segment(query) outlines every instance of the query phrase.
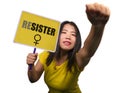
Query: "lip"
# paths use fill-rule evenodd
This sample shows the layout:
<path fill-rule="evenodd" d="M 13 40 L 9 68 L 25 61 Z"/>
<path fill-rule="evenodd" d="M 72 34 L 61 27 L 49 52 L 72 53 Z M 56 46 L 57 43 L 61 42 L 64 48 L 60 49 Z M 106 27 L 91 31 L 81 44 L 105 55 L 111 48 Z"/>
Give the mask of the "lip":
<path fill-rule="evenodd" d="M 71 42 L 69 41 L 63 41 L 63 44 L 67 46 L 71 45 Z"/>

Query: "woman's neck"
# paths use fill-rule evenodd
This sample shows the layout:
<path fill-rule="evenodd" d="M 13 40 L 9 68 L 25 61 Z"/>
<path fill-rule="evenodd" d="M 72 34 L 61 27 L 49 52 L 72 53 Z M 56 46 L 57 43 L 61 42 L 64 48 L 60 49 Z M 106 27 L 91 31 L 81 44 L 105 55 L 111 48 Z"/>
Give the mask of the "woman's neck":
<path fill-rule="evenodd" d="M 68 53 L 69 52 L 63 51 L 60 52 L 60 56 L 59 60 L 55 60 L 57 61 L 56 65 L 60 65 L 64 62 L 65 62 L 66 59 L 67 61 Z"/>

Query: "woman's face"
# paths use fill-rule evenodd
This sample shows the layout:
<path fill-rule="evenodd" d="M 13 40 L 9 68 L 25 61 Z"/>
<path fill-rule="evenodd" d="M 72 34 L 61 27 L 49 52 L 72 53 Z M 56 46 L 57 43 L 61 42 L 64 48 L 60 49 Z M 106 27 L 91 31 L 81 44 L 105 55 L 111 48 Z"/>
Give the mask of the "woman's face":
<path fill-rule="evenodd" d="M 69 51 L 69 50 L 73 49 L 74 45 L 75 47 L 76 39 L 76 32 L 74 26 L 73 26 L 69 24 L 65 24 L 61 32 L 60 37 L 60 45 L 61 49 Z"/>

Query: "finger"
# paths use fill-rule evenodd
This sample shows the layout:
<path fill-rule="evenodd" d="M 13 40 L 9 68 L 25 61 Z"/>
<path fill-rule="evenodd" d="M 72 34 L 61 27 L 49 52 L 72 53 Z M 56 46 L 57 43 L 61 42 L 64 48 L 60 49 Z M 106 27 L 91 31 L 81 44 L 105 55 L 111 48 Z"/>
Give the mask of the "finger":
<path fill-rule="evenodd" d="M 34 64 L 35 60 L 36 62 L 37 56 L 37 52 L 36 54 L 30 53 L 29 53 L 26 60 L 27 62 L 27 64 Z"/>
<path fill-rule="evenodd" d="M 29 66 L 29 64 L 34 64 L 34 61 L 29 59 L 27 59 L 26 62 Z"/>
<path fill-rule="evenodd" d="M 34 64 L 36 60 L 34 59 L 27 58 L 27 60 L 26 58 L 27 64 Z"/>
<path fill-rule="evenodd" d="M 92 4 L 86 4 L 86 11 L 90 11 L 90 10 L 94 11 L 95 10 L 95 6 Z"/>
<path fill-rule="evenodd" d="M 105 9 L 105 12 L 106 16 L 110 16 L 110 10 L 107 6 Z"/>
<path fill-rule="evenodd" d="M 27 57 L 33 59 L 35 59 L 36 58 L 38 54 L 37 53 L 33 54 L 35 53 L 29 53 Z"/>
<path fill-rule="evenodd" d="M 103 5 L 104 4 L 100 4 L 96 3 L 94 4 L 96 11 L 98 11 L 100 14 L 101 15 L 109 16 L 110 15 L 110 11 L 108 7 Z"/>

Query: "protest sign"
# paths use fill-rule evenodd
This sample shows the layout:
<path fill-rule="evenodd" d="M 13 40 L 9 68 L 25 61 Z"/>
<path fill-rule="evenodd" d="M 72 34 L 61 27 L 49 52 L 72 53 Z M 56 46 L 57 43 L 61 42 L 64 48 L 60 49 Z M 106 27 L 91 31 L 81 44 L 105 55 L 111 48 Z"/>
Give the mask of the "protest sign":
<path fill-rule="evenodd" d="M 56 46 L 58 38 L 59 30 L 60 22 L 55 20 L 51 19 L 41 16 L 40 16 L 30 13 L 23 11 L 21 15 L 20 21 L 17 29 L 16 35 L 14 39 L 14 43 L 15 42 L 27 45 L 36 47 L 37 48 L 46 49 L 44 50 L 54 51 L 56 50 Z"/>

